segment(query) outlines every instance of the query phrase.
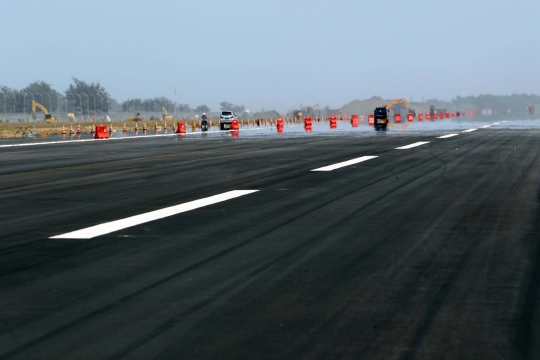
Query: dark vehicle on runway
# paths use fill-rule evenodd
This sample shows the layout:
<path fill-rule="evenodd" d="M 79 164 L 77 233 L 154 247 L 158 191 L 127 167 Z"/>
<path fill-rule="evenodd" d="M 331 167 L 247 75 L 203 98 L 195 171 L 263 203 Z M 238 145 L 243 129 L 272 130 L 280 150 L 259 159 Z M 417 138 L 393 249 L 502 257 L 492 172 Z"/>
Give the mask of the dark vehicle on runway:
<path fill-rule="evenodd" d="M 380 131 L 381 130 L 385 131 L 387 130 L 388 120 L 388 113 L 386 107 L 379 107 L 374 110 L 374 127 L 376 131 Z"/>

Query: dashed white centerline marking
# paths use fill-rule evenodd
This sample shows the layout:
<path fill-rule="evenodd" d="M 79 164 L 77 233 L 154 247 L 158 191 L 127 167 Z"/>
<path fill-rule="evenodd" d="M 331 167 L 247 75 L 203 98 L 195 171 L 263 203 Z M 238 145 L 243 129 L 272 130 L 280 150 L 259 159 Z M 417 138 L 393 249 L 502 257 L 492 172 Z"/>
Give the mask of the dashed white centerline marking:
<path fill-rule="evenodd" d="M 496 122 L 498 123 L 494 123 L 493 125 L 499 125 L 501 123 Z"/>
<path fill-rule="evenodd" d="M 438 137 L 436 138 L 441 139 L 449 138 L 452 137 L 460 135 L 458 134 L 449 134 L 447 135 L 446 135 Z"/>
<path fill-rule="evenodd" d="M 472 132 L 477 130 L 479 129 L 470 129 L 463 131 L 463 133 Z"/>
<path fill-rule="evenodd" d="M 319 168 L 310 171 L 331 171 L 339 168 L 344 167 L 355 164 L 375 158 L 379 157 L 377 156 L 365 156 L 361 157 L 331 165 Z"/>
<path fill-rule="evenodd" d="M 173 206 L 118 220 L 101 224 L 75 231 L 50 237 L 52 239 L 89 239 L 116 231 L 135 226 L 181 213 L 189 211 L 235 198 L 256 192 L 259 190 L 235 190 L 197 200 Z"/>
<path fill-rule="evenodd" d="M 400 150 L 404 149 L 408 149 L 419 146 L 429 143 L 430 142 L 418 142 L 416 143 L 415 143 L 408 145 L 396 148 L 394 149 Z"/>
<path fill-rule="evenodd" d="M 487 128 L 493 126 L 491 125 L 486 125 L 484 126 L 480 127 L 482 128 Z"/>

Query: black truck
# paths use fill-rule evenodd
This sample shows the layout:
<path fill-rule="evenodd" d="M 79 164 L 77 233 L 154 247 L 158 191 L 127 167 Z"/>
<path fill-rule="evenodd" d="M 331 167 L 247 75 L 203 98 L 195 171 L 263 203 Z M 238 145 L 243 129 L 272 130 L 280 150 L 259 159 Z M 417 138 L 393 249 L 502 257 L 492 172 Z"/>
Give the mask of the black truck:
<path fill-rule="evenodd" d="M 388 113 L 386 107 L 379 107 L 374 110 L 374 127 L 376 131 L 381 131 L 379 130 L 385 131 L 387 130 L 388 120 Z"/>

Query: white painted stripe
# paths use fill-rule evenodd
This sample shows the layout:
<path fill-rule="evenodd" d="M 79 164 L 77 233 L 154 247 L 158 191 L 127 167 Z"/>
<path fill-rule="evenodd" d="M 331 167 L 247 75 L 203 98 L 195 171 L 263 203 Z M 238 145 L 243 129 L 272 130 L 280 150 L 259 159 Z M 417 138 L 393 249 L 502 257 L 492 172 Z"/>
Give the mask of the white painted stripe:
<path fill-rule="evenodd" d="M 479 129 L 470 129 L 463 131 L 463 133 L 472 132 L 477 130 Z"/>
<path fill-rule="evenodd" d="M 486 125 L 484 126 L 480 127 L 482 128 L 487 128 L 492 126 L 490 125 Z"/>
<path fill-rule="evenodd" d="M 419 146 L 429 143 L 430 142 L 418 142 L 416 143 L 415 143 L 408 145 L 396 148 L 394 148 L 400 150 L 404 149 L 408 149 Z"/>
<path fill-rule="evenodd" d="M 493 125 L 499 125 L 501 123 L 496 122 L 498 123 L 494 123 Z"/>
<path fill-rule="evenodd" d="M 350 160 L 319 168 L 310 171 L 331 171 L 340 168 L 348 166 L 362 162 L 379 157 L 377 156 L 365 156 L 361 157 Z"/>
<path fill-rule="evenodd" d="M 446 135 L 438 137 L 436 138 L 441 139 L 449 138 L 452 137 L 460 135 L 458 134 L 449 134 L 447 135 Z"/>
<path fill-rule="evenodd" d="M 68 140 L 64 140 L 44 142 L 27 143 L 19 144 L 10 144 L 0 145 L 0 148 L 17 147 L 58 144 L 73 144 L 85 142 L 104 141 L 124 140 L 137 139 L 142 139 L 160 137 L 166 137 L 184 135 L 191 135 L 204 134 L 205 132 L 198 131 L 196 132 L 188 132 L 181 134 L 174 133 L 160 134 L 146 135 L 119 137 L 113 137 L 101 139 L 86 139 Z M 217 133 L 220 132 L 225 133 L 233 131 L 231 130 L 219 130 L 217 131 L 208 131 Z M 240 131 L 250 131 L 256 129 L 242 129 L 241 127 Z"/>
<path fill-rule="evenodd" d="M 259 190 L 235 190 L 201 199 L 157 210 L 119 220 L 101 224 L 75 231 L 59 235 L 50 237 L 52 239 L 89 239 L 106 234 L 120 230 L 149 222 L 167 217 L 224 201 L 253 193 Z"/>

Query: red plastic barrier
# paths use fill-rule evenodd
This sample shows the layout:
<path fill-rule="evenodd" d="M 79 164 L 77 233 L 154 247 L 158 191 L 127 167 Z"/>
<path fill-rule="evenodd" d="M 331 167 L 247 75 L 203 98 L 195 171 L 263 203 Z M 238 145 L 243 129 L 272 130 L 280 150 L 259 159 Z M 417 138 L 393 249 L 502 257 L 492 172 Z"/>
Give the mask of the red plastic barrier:
<path fill-rule="evenodd" d="M 400 122 L 401 124 L 401 115 L 400 113 L 396 113 L 395 115 L 394 113 L 394 119 L 395 123 L 399 124 Z"/>
<path fill-rule="evenodd" d="M 311 124 L 307 125 L 309 124 L 305 124 L 304 128 L 306 132 L 312 132 L 312 126 Z"/>
<path fill-rule="evenodd" d="M 460 113 L 461 114 L 458 110 L 456 113 L 456 117 L 460 117 Z"/>
<path fill-rule="evenodd" d="M 423 121 L 423 115 L 424 114 L 420 113 L 418 115 L 418 121 L 421 122 Z"/>
<path fill-rule="evenodd" d="M 447 110 L 446 114 L 446 118 L 450 118 L 450 114 Z"/>
<path fill-rule="evenodd" d="M 371 114 L 369 115 L 368 116 L 368 125 L 370 126 L 374 126 L 374 116 L 375 115 Z"/>
<path fill-rule="evenodd" d="M 229 133 L 231 133 L 231 137 L 236 138 L 239 136 L 239 130 L 233 130 Z"/>
<path fill-rule="evenodd" d="M 96 131 L 94 137 L 96 139 L 109 138 L 109 135 L 107 130 L 107 126 L 96 126 Z"/>
<path fill-rule="evenodd" d="M 231 130 L 236 131 L 234 130 L 239 130 L 239 125 L 238 120 L 232 120 L 231 125 Z"/>
<path fill-rule="evenodd" d="M 279 117 L 276 121 L 276 127 L 278 131 L 278 132 L 282 132 L 283 130 L 284 124 L 284 120 L 280 118 Z"/>
<path fill-rule="evenodd" d="M 186 128 L 185 123 L 181 122 L 178 122 L 177 125 L 176 133 L 186 133 Z"/>
<path fill-rule="evenodd" d="M 408 122 L 413 122 L 413 115 L 412 113 L 408 113 L 407 118 Z"/>
<path fill-rule="evenodd" d="M 312 118 L 310 117 L 306 117 L 304 120 L 305 126 L 312 126 Z"/>
<path fill-rule="evenodd" d="M 440 116 L 440 119 L 444 119 L 445 117 L 445 113 L 443 112 L 441 112 L 439 116 Z"/>
<path fill-rule="evenodd" d="M 351 123 L 352 127 L 358 127 L 359 123 L 359 119 L 358 115 L 353 114 L 351 117 Z"/>
<path fill-rule="evenodd" d="M 438 118 L 438 113 L 434 113 L 433 118 L 433 120 L 437 120 Z"/>
<path fill-rule="evenodd" d="M 332 123 L 337 124 L 337 117 L 335 116 L 330 116 L 330 121 L 331 125 Z"/>
<path fill-rule="evenodd" d="M 431 115 L 428 111 L 428 113 L 426 113 L 426 120 L 431 120 Z"/>

